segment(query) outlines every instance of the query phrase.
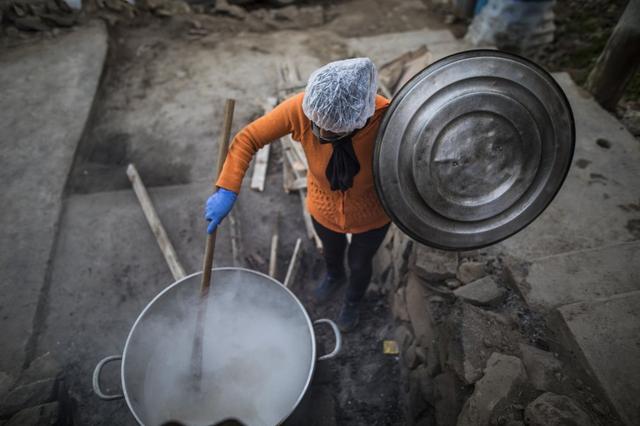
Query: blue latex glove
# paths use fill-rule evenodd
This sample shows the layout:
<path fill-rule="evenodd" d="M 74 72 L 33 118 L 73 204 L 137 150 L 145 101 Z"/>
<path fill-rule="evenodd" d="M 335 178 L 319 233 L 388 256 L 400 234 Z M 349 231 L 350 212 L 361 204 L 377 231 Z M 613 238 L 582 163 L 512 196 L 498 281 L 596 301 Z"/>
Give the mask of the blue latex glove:
<path fill-rule="evenodd" d="M 236 200 L 237 196 L 235 192 L 222 188 L 220 188 L 212 195 L 208 199 L 205 205 L 205 219 L 210 222 L 206 231 L 210 234 L 214 232 L 217 227 L 231 210 Z"/>

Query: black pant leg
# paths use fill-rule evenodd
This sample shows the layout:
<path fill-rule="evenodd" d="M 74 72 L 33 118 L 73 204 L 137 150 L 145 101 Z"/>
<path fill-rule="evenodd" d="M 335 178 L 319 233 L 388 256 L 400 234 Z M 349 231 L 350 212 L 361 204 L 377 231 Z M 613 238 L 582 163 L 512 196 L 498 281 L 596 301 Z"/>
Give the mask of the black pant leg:
<path fill-rule="evenodd" d="M 345 271 L 344 266 L 344 254 L 347 242 L 346 235 L 342 233 L 335 232 L 325 227 L 319 223 L 312 217 L 312 223 L 323 245 L 323 253 L 326 265 L 327 271 L 331 276 L 338 277 L 344 275 Z"/>
<path fill-rule="evenodd" d="M 377 250 L 383 241 L 390 225 L 389 223 L 383 227 L 357 234 L 353 234 L 348 253 L 348 261 L 350 272 L 350 282 L 346 294 L 347 301 L 354 302 L 361 300 L 365 293 L 370 281 L 372 273 L 372 260 Z"/>

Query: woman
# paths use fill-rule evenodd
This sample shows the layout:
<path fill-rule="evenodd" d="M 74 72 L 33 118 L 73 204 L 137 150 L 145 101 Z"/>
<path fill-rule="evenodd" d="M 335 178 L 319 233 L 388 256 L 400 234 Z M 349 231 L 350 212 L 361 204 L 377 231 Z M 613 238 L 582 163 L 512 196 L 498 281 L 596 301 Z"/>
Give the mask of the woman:
<path fill-rule="evenodd" d="M 206 202 L 205 217 L 209 222 L 208 233 L 212 232 L 232 208 L 253 155 L 266 144 L 291 132 L 293 139 L 301 143 L 308 161 L 307 187 L 308 193 L 307 204 L 315 229 L 323 244 L 327 274 L 313 292 L 317 303 L 326 302 L 337 289 L 348 280 L 344 266 L 344 255 L 347 244 L 346 233 L 353 233 L 347 256 L 350 275 L 344 302 L 337 322 L 342 331 L 350 331 L 358 323 L 360 302 L 365 293 L 372 275 L 372 258 L 385 237 L 390 221 L 383 209 L 375 191 L 372 169 L 374 145 L 382 117 L 390 101 L 377 94 L 377 71 L 369 58 L 356 58 L 329 63 L 312 74 L 304 92 L 287 99 L 267 114 L 248 125 L 235 136 L 220 176 L 216 184 L 219 189 Z"/>

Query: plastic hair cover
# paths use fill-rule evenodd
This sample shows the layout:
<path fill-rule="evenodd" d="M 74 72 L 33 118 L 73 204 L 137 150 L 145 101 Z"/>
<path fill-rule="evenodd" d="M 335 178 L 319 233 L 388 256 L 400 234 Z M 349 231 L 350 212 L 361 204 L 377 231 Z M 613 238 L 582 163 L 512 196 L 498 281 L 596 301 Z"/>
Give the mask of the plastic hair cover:
<path fill-rule="evenodd" d="M 302 106 L 306 116 L 319 127 L 330 132 L 339 133 L 351 132 L 364 126 L 368 118 L 372 116 L 375 110 L 375 102 L 377 87 L 377 73 L 374 63 L 368 58 L 355 58 L 332 62 L 318 69 L 312 73 L 307 84 Z"/>

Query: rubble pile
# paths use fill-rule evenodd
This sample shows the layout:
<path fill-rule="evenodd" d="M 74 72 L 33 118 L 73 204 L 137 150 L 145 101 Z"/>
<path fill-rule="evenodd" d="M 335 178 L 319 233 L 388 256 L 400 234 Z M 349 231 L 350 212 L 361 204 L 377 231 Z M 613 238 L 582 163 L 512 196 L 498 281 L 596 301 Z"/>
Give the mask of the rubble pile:
<path fill-rule="evenodd" d="M 121 21 L 131 21 L 138 17 L 149 16 L 164 19 L 176 16 L 187 16 L 192 17 L 191 21 L 196 22 L 188 32 L 188 36 L 204 36 L 212 32 L 229 30 L 229 25 L 218 25 L 205 19 L 198 20 L 198 18 L 213 18 L 232 22 L 235 28 L 243 28 L 250 31 L 264 31 L 316 27 L 326 22 L 323 6 L 297 6 L 288 2 L 276 2 L 277 7 L 269 7 L 262 3 L 219 0 L 208 2 L 188 2 L 184 0 L 17 0 L 0 4 L 0 21 L 5 36 L 18 36 L 22 33 L 42 33 L 55 36 L 60 32 L 60 28 L 70 28 L 89 18 L 98 17 L 113 25 Z M 237 26 L 240 21 L 243 26 Z"/>
<path fill-rule="evenodd" d="M 30 363 L 29 367 L 22 372 L 19 378 L 15 379 L 6 373 L 0 372 L 0 423 L 4 426 L 42 425 L 57 425 L 62 426 L 74 424 L 71 413 L 71 401 L 67 392 L 61 368 L 48 352 Z"/>
<path fill-rule="evenodd" d="M 531 312 L 509 286 L 509 278 L 514 271 L 506 270 L 511 263 L 478 251 L 458 253 L 436 250 L 415 243 L 393 226 L 387 241 L 377 256 L 378 273 L 391 290 L 391 305 L 396 323 L 395 338 L 400 351 L 407 419 L 408 424 L 426 425 L 430 424 L 467 426 L 480 425 L 618 424 L 609 406 L 596 396 L 593 388 L 583 382 L 584 373 L 576 371 L 549 349 L 552 336 L 541 316 Z"/>
<path fill-rule="evenodd" d="M 0 22 L 3 27 L 6 27 L 6 32 L 10 35 L 19 31 L 32 31 L 36 32 L 49 31 L 55 28 L 66 28 L 74 26 L 78 21 L 78 11 L 74 10 L 65 0 L 44 0 L 30 1 L 25 0 L 21 1 L 14 1 L 4 4 L 0 12 Z"/>

